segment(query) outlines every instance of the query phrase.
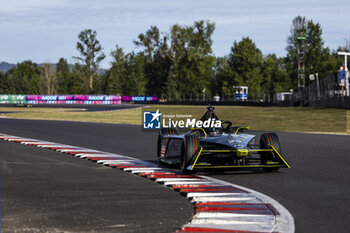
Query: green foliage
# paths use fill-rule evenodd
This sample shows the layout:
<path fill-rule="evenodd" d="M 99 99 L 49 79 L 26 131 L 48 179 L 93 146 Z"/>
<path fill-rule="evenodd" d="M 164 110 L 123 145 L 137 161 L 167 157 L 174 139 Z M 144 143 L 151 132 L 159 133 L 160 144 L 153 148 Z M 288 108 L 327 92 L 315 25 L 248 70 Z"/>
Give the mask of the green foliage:
<path fill-rule="evenodd" d="M 213 94 L 222 96 L 223 94 L 226 95 L 231 92 L 230 88 L 227 86 L 229 85 L 228 80 L 232 80 L 230 78 L 230 71 L 231 71 L 227 57 L 217 57 L 215 61 L 213 78 L 211 83 L 212 91 Z"/>
<path fill-rule="evenodd" d="M 77 75 L 79 69 L 75 68 L 75 72 L 71 72 L 70 69 L 69 65 L 66 59 L 62 58 L 61 57 L 56 65 L 56 73 L 58 81 L 58 93 L 61 94 L 84 94 L 84 92 L 82 92 L 77 88 L 80 84 L 78 78 L 78 73 Z"/>
<path fill-rule="evenodd" d="M 125 62 L 125 55 L 122 48 L 116 46 L 116 50 L 115 50 L 111 52 L 111 56 L 113 57 L 114 61 L 112 61 L 112 67 L 107 71 L 103 77 L 102 82 L 102 88 L 101 86 L 103 92 L 110 95 L 113 94 L 118 94 L 122 93 L 122 85 L 123 79 L 126 73 L 125 66 L 124 68 Z"/>
<path fill-rule="evenodd" d="M 171 64 L 168 79 L 168 84 L 167 89 L 169 94 L 178 96 L 182 94 L 201 94 L 203 89 L 210 91 L 210 86 L 213 73 L 213 68 L 215 59 L 212 55 L 212 48 L 211 50 L 212 41 L 211 37 L 215 28 L 215 23 L 200 21 L 199 22 L 195 22 L 193 26 L 186 27 L 182 27 L 178 25 L 174 25 L 171 29 L 171 43 L 168 52 L 168 56 Z"/>
<path fill-rule="evenodd" d="M 167 79 L 169 74 L 170 62 L 168 58 L 168 50 L 169 48 L 167 42 L 168 38 L 166 36 L 162 36 L 162 39 L 158 28 L 155 26 L 151 26 L 150 30 L 147 30 L 145 34 L 141 34 L 138 36 L 138 40 L 134 40 L 134 44 L 143 50 L 139 53 L 140 57 L 143 57 L 144 73 L 144 77 L 146 81 L 146 93 L 150 95 L 156 95 L 161 96 L 166 94 Z"/>
<path fill-rule="evenodd" d="M 200 21 L 191 26 L 173 25 L 168 34 L 161 35 L 157 27 L 153 26 L 144 34 L 140 34 L 134 44 L 144 49 L 139 53 L 144 56 L 145 62 L 145 77 L 147 81 L 147 93 L 161 96 L 165 95 L 169 98 L 178 98 L 183 94 L 189 95 L 202 93 L 203 88 L 210 90 L 211 81 L 213 73 L 212 68 L 214 65 L 215 58 L 211 55 L 212 51 L 211 47 L 212 43 L 211 37 L 215 28 L 215 23 Z"/>
<path fill-rule="evenodd" d="M 224 94 L 226 96 L 230 96 L 234 95 L 234 90 L 232 86 L 248 86 L 250 95 L 252 94 L 259 93 L 263 91 L 261 86 L 263 82 L 262 66 L 263 62 L 263 57 L 261 52 L 250 38 L 247 37 L 238 42 L 236 40 L 231 48 L 231 52 L 228 58 L 221 58 L 217 60 L 215 69 L 216 77 L 216 81 L 219 85 L 215 88 L 216 92 Z M 220 91 L 220 85 L 222 89 Z"/>
<path fill-rule="evenodd" d="M 91 29 L 85 29 L 79 33 L 78 37 L 79 41 L 77 43 L 76 47 L 79 53 L 80 53 L 80 57 L 74 57 L 79 61 L 80 61 L 82 65 L 79 69 L 79 71 L 83 78 L 87 80 L 84 80 L 85 85 L 82 87 L 85 87 L 85 92 L 92 93 L 94 92 L 94 80 L 98 77 L 97 73 L 99 66 L 100 62 L 105 58 L 105 54 L 101 51 L 104 50 L 97 39 L 97 35 L 96 31 L 92 31 Z M 88 81 L 88 86 L 85 86 L 87 81 Z"/>
<path fill-rule="evenodd" d="M 114 60 L 112 62 L 112 67 L 107 71 L 102 80 L 101 88 L 103 93 L 110 94 L 136 95 L 144 95 L 146 90 L 145 86 L 146 82 L 144 75 L 144 57 L 141 55 L 135 55 L 135 53 L 124 54 L 123 49 L 117 46 L 115 50 L 110 53 Z"/>
<path fill-rule="evenodd" d="M 283 58 L 279 58 L 274 54 L 270 54 L 264 57 L 253 41 L 248 37 L 247 37 L 238 42 L 236 40 L 231 48 L 231 52 L 228 57 L 216 58 L 215 72 L 213 86 L 213 90 L 220 95 L 233 97 L 234 93 L 234 90 L 232 86 L 248 86 L 249 90 L 248 94 L 250 99 L 257 99 L 258 96 L 269 95 L 272 97 L 276 92 L 289 91 L 292 85 L 287 72 L 285 63 Z"/>
<path fill-rule="evenodd" d="M 261 69 L 262 67 L 263 57 L 261 52 L 249 37 L 247 37 L 238 42 L 235 41 L 233 47 L 231 48 L 230 59 L 230 64 L 233 69 L 233 76 L 235 85 L 239 85 L 248 86 L 250 93 L 261 93 L 261 84 L 263 80 Z"/>
<path fill-rule="evenodd" d="M 277 58 L 275 54 L 268 54 L 264 59 L 262 66 L 262 70 L 263 80 L 261 86 L 263 93 L 269 94 L 272 98 L 275 93 L 280 92 L 288 91 L 291 86 L 291 82 L 289 78 L 286 70 L 284 66 L 284 63 L 282 58 Z"/>
<path fill-rule="evenodd" d="M 41 68 L 36 64 L 29 60 L 17 64 L 17 66 L 7 71 L 4 79 L 3 86 L 4 84 L 3 91 L 6 94 L 41 94 L 41 81 L 40 77 L 42 72 L 42 68 Z"/>
<path fill-rule="evenodd" d="M 100 72 L 99 64 L 105 57 L 102 46 L 98 40 L 96 31 L 89 29 L 84 30 L 79 33 L 76 47 L 79 53 L 76 64 L 70 68 L 66 59 L 60 58 L 57 65 L 45 64 L 42 68 L 30 61 L 24 61 L 4 74 L 0 72 L 0 93 L 12 94 L 92 94 L 155 95 L 173 100 L 180 98 L 184 95 L 193 99 L 197 96 L 201 97 L 205 88 L 206 98 L 216 95 L 225 96 L 225 100 L 235 95 L 232 86 L 249 86 L 249 99 L 265 95 L 273 96 L 277 92 L 283 92 L 296 89 L 297 83 L 298 49 L 305 45 L 305 76 L 317 72 L 320 78 L 337 70 L 342 63 L 342 58 L 325 46 L 322 37 L 322 28 L 320 24 L 297 15 L 293 20 L 289 35 L 287 39 L 287 57 L 280 58 L 273 54 L 264 56 L 250 37 L 244 37 L 239 41 L 235 41 L 228 56 L 214 58 L 212 50 L 212 38 L 215 28 L 215 24 L 208 21 L 198 21 L 189 26 L 176 24 L 171 26 L 169 32 L 161 33 L 156 26 L 152 26 L 144 33 L 139 34 L 134 44 L 139 48 L 138 52 L 125 53 L 118 45 L 111 53 L 112 60 L 110 69 Z M 347 40 L 345 45 L 337 50 L 349 51 L 350 44 Z"/>
<path fill-rule="evenodd" d="M 7 86 L 5 80 L 6 82 L 5 75 L 0 69 L 0 94 L 2 94 L 6 92 L 7 92 Z"/>
<path fill-rule="evenodd" d="M 322 38 L 322 29 L 320 23 L 315 23 L 311 20 L 308 20 L 304 17 L 298 16 L 294 18 L 290 32 L 292 33 L 288 36 L 287 43 L 287 56 L 285 60 L 286 67 L 288 72 L 289 78 L 292 82 L 293 87 L 296 88 L 297 86 L 297 81 L 298 73 L 297 75 L 298 63 L 298 47 L 301 52 L 302 44 L 304 42 L 305 60 L 305 73 L 307 84 L 309 74 L 318 73 L 320 77 L 323 77 L 330 73 L 334 72 L 339 68 L 337 64 L 339 60 L 335 54 L 331 54 L 330 50 L 324 47 L 324 41 Z M 297 36 L 301 34 L 305 34 L 307 39 L 303 40 L 298 40 Z"/>
<path fill-rule="evenodd" d="M 44 65 L 43 63 L 41 78 L 41 93 L 47 94 L 50 95 L 57 94 L 57 75 L 55 71 L 53 71 L 53 67 L 52 64 L 46 63 Z"/>

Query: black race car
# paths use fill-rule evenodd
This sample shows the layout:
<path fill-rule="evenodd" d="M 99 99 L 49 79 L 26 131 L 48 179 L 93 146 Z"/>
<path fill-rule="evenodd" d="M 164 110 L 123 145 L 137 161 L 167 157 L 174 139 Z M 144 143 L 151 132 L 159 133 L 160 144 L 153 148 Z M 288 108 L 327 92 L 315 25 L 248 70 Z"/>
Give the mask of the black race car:
<path fill-rule="evenodd" d="M 291 168 L 281 155 L 281 146 L 277 134 L 273 133 L 265 133 L 261 135 L 259 144 L 256 144 L 256 136 L 245 132 L 250 127 L 242 126 L 232 126 L 231 121 L 221 121 L 221 127 L 196 128 L 192 128 L 188 131 L 180 134 L 177 129 L 169 128 L 162 128 L 159 133 L 157 148 L 157 154 L 159 163 L 174 164 L 179 164 L 181 172 L 185 174 L 194 172 L 198 169 L 217 168 L 229 168 L 233 169 L 240 168 L 262 168 L 268 171 L 275 171 L 282 167 Z M 207 111 L 201 119 L 202 122 L 208 120 L 219 120 L 214 111 L 214 107 L 209 105 Z"/>

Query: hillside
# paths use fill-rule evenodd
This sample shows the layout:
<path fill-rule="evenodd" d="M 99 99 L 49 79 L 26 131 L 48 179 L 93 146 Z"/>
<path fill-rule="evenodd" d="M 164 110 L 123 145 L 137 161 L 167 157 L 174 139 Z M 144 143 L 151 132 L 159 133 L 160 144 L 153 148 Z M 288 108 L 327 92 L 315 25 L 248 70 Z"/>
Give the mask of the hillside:
<path fill-rule="evenodd" d="M 2 62 L 4 61 L 0 62 L 0 70 L 4 73 L 5 73 L 9 70 L 17 66 L 16 64 L 12 64 L 7 62 Z M 101 68 L 102 69 L 98 69 L 97 73 L 100 75 L 101 75 L 105 74 L 106 70 Z M 73 64 L 69 64 L 70 71 L 74 70 L 73 69 Z M 52 69 L 55 70 L 55 68 L 56 64 L 52 64 Z M 42 67 L 45 65 L 41 63 L 39 64 L 37 65 L 41 67 Z"/>
<path fill-rule="evenodd" d="M 16 64 L 12 64 L 5 62 L 0 62 L 0 70 L 5 73 L 8 70 L 16 66 Z"/>

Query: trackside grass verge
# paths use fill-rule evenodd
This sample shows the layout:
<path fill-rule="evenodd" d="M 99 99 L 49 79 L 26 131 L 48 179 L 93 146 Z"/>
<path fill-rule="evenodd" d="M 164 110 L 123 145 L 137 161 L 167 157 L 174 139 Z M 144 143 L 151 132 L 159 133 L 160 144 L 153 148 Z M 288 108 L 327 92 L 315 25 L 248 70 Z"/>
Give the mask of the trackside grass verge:
<path fill-rule="evenodd" d="M 350 133 L 350 111 L 341 109 L 329 108 L 286 107 L 253 107 L 231 106 L 216 106 L 215 111 L 219 118 L 233 122 L 233 125 L 245 125 L 250 126 L 252 130 L 269 130 L 282 131 L 305 132 L 344 133 Z M 149 108 L 107 112 L 75 112 L 76 110 L 60 108 L 0 108 L 0 112 L 4 112 L 6 117 L 11 118 L 73 121 L 101 122 L 106 123 L 116 123 L 135 124 L 140 125 L 142 122 L 142 111 L 155 111 L 158 109 L 163 115 L 175 115 L 174 117 L 162 117 L 166 120 L 182 120 L 176 116 L 176 114 L 181 115 L 190 115 L 194 118 L 199 119 L 206 110 L 205 106 L 159 105 L 151 105 Z M 5 113 L 15 111 L 15 113 Z"/>
<path fill-rule="evenodd" d="M 58 108 L 42 108 L 37 107 L 33 108 L 0 108 L 0 112 L 10 112 L 2 115 L 8 118 L 26 119 L 49 120 L 75 121 L 93 122 L 110 123 L 140 124 L 141 124 L 141 109 L 135 109 L 105 112 L 85 112 L 80 109 Z M 20 112 L 16 112 L 19 110 Z"/>

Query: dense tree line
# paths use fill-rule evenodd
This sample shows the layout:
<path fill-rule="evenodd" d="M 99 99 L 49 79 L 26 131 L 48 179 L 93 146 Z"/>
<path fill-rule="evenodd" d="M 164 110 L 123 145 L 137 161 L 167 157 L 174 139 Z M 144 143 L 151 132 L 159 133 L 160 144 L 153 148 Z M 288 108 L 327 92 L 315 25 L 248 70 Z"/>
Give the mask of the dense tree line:
<path fill-rule="evenodd" d="M 336 55 L 336 51 L 332 51 L 324 46 L 321 25 L 298 15 L 293 21 L 287 41 L 287 57 L 278 57 L 274 54 L 263 55 L 251 38 L 245 36 L 239 41 L 234 41 L 229 54 L 223 57 L 214 57 L 212 49 L 212 38 L 215 28 L 215 24 L 208 21 L 199 21 L 190 26 L 172 25 L 168 33 L 161 33 L 156 26 L 152 26 L 144 33 L 139 34 L 134 42 L 139 51 L 127 53 L 117 45 L 110 55 L 113 59 L 110 68 L 102 72 L 98 65 L 106 56 L 103 52 L 102 46 L 98 40 L 96 31 L 88 29 L 79 33 L 76 47 L 80 55 L 75 57 L 76 63 L 72 65 L 68 64 L 66 59 L 62 58 L 55 64 L 44 64 L 40 66 L 28 60 L 20 63 L 5 73 L 0 72 L 0 94 L 93 94 L 154 95 L 170 99 L 193 98 L 203 95 L 204 90 L 207 97 L 215 95 L 226 96 L 231 96 L 235 93 L 232 87 L 240 85 L 249 87 L 249 98 L 265 95 L 271 96 L 275 93 L 297 88 L 298 47 L 301 42 L 295 38 L 300 34 L 305 34 L 306 38 L 304 42 L 305 56 L 305 75 L 318 72 L 320 77 L 336 71 L 342 63 L 341 58 Z M 345 47 L 338 49 L 348 49 L 348 42 Z"/>

